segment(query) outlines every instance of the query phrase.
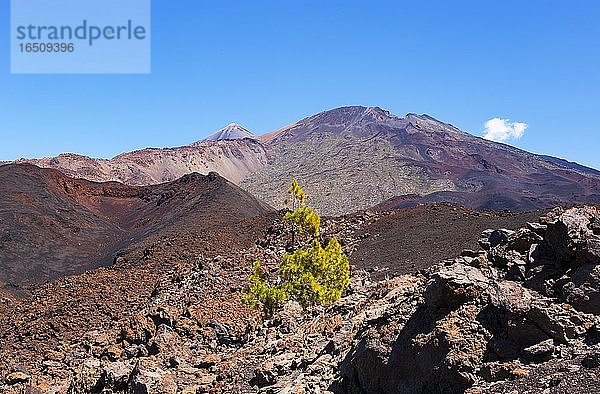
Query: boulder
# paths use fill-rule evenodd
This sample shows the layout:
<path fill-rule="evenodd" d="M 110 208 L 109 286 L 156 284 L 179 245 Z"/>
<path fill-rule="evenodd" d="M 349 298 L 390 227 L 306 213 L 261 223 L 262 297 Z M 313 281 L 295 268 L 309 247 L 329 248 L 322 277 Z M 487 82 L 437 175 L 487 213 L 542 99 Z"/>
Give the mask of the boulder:
<path fill-rule="evenodd" d="M 540 223 L 536 222 L 527 222 L 526 225 L 529 230 L 543 237 L 545 234 L 547 230 L 547 225 L 545 224 Z"/>
<path fill-rule="evenodd" d="M 178 389 L 174 379 L 174 375 L 163 370 L 150 362 L 150 360 L 140 360 L 136 365 L 132 372 L 129 382 L 128 394 L 176 394 Z"/>
<path fill-rule="evenodd" d="M 589 207 L 575 208 L 564 211 L 556 211 L 554 215 L 556 219 L 549 223 L 545 238 L 547 243 L 555 253 L 557 265 L 561 268 L 565 268 L 576 267 L 588 263 L 593 263 L 598 264 L 600 261 L 600 236 L 594 233 L 593 224 L 599 221 L 600 215 L 597 208 Z"/>
<path fill-rule="evenodd" d="M 547 296 L 553 295 L 553 281 L 561 277 L 563 271 L 560 270 L 548 265 L 539 265 L 530 269 L 525 272 L 525 286 Z"/>
<path fill-rule="evenodd" d="M 480 237 L 478 241 L 479 245 L 485 250 L 489 250 L 491 246 L 490 243 L 489 238 L 493 231 L 495 230 L 491 229 L 487 229 L 482 232 Z"/>
<path fill-rule="evenodd" d="M 497 229 L 489 233 L 488 241 L 491 248 L 501 245 L 506 245 L 509 241 L 509 240 L 515 233 L 514 231 L 506 229 Z"/>
<path fill-rule="evenodd" d="M 148 349 L 150 354 L 157 355 L 159 354 L 163 357 L 181 356 L 186 351 L 177 345 L 180 343 L 180 338 L 176 331 L 175 331 L 169 326 L 162 324 L 158 328 L 154 337 L 148 344 Z"/>
<path fill-rule="evenodd" d="M 512 371 L 520 370 L 522 366 L 518 360 L 513 361 L 505 362 L 490 362 L 483 364 L 479 370 L 478 375 L 482 377 L 486 382 L 493 382 L 510 379 L 519 376 Z"/>
<path fill-rule="evenodd" d="M 583 265 L 576 269 L 571 278 L 571 282 L 565 284 L 562 288 L 562 293 L 565 301 L 573 305 L 578 310 L 589 313 L 600 315 L 600 265 L 596 263 L 589 263 Z"/>
<path fill-rule="evenodd" d="M 432 274 L 426 285 L 424 295 L 425 303 L 431 307 L 440 307 L 453 308 L 480 296 L 488 284 L 488 280 L 482 272 L 477 268 L 461 264 L 454 264 L 450 266 L 443 267 Z"/>
<path fill-rule="evenodd" d="M 150 339 L 154 336 L 155 330 L 155 326 L 152 320 L 145 316 L 133 315 L 121 329 L 121 339 L 131 344 L 147 344 Z"/>
<path fill-rule="evenodd" d="M 506 278 L 510 280 L 522 281 L 525 279 L 526 267 L 526 261 L 527 257 L 513 250 L 509 250 L 504 256 L 503 260 L 506 267 Z"/>
<path fill-rule="evenodd" d="M 527 314 L 527 318 L 537 325 L 543 331 L 550 337 L 562 343 L 567 343 L 571 340 L 583 336 L 589 328 L 593 326 L 591 320 L 584 315 L 573 310 L 552 302 L 551 300 L 536 300 Z"/>
<path fill-rule="evenodd" d="M 552 339 L 548 339 L 539 343 L 528 347 L 523 350 L 523 356 L 527 361 L 534 362 L 541 362 L 550 360 L 554 352 L 555 347 Z"/>
<path fill-rule="evenodd" d="M 91 358 L 84 361 L 82 365 L 74 369 L 74 375 L 68 390 L 69 393 L 84 393 L 101 392 L 105 385 L 105 372 L 99 360 Z"/>
<path fill-rule="evenodd" d="M 390 344 L 386 344 L 375 329 L 366 331 L 365 336 L 353 351 L 349 354 L 341 368 L 345 385 L 335 392 L 365 392 L 392 393 L 437 392 L 462 392 L 475 381 L 474 372 L 487 353 L 487 344 L 490 339 L 490 334 L 476 319 L 481 311 L 478 306 L 468 303 L 454 309 L 437 308 L 424 305 L 417 309 L 402 328 L 396 340 Z"/>
<path fill-rule="evenodd" d="M 517 283 L 510 281 L 503 281 L 501 282 L 492 282 L 486 289 L 486 294 L 489 299 L 490 304 L 503 313 L 510 313 L 516 315 L 520 315 L 529 311 L 533 297 L 529 291 Z"/>
<path fill-rule="evenodd" d="M 119 362 L 110 362 L 103 366 L 105 373 L 105 386 L 109 388 L 114 391 L 123 391 L 127 389 L 128 381 L 134 367 L 134 365 L 130 363 Z"/>
<path fill-rule="evenodd" d="M 522 228 L 510 235 L 506 244 L 506 249 L 509 250 L 515 251 L 522 254 L 528 252 L 530 248 L 533 244 L 537 244 L 543 241 L 543 237 L 531 230 L 524 228 Z"/>

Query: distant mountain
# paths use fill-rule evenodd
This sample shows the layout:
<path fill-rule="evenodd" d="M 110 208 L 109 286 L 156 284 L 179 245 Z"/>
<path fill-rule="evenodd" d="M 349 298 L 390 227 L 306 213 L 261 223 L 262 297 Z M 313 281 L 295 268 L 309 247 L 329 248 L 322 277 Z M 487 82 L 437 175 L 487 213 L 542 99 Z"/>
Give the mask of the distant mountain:
<path fill-rule="evenodd" d="M 257 139 L 254 135 L 246 129 L 236 123 L 232 123 L 203 139 L 205 141 L 234 140 L 248 138 L 253 139 Z"/>
<path fill-rule="evenodd" d="M 215 171 L 273 206 L 280 206 L 291 177 L 298 178 L 310 196 L 310 203 L 326 214 L 342 214 L 383 204 L 387 207 L 416 205 L 423 202 L 444 201 L 454 202 L 473 208 L 523 210 L 534 210 L 556 205 L 600 202 L 600 172 L 565 160 L 533 154 L 507 145 L 490 141 L 465 133 L 454 126 L 425 115 L 410 114 L 397 116 L 377 107 L 352 106 L 334 109 L 311 116 L 271 133 L 256 137 L 240 126 L 232 124 L 201 141 L 179 148 L 149 149 L 122 154 L 110 160 L 95 159 L 69 154 L 52 158 L 16 161 L 59 169 L 68 175 L 97 181 L 116 180 L 135 185 L 144 185 L 170 181 L 190 172 L 206 173 Z"/>
<path fill-rule="evenodd" d="M 54 279 L 112 263 L 119 251 L 126 249 L 138 242 L 167 234 L 174 231 L 180 239 L 190 230 L 194 237 L 207 239 L 210 232 L 220 230 L 253 216 L 270 212 L 271 208 L 213 172 L 206 176 L 195 173 L 187 175 L 173 182 L 149 186 L 129 186 L 114 182 L 99 183 L 69 178 L 54 169 L 43 169 L 29 164 L 17 165 L 0 166 L 0 283 L 18 284 L 24 281 L 35 282 Z"/>
<path fill-rule="evenodd" d="M 556 205 L 590 202 L 600 202 L 600 178 L 595 170 L 526 152 L 508 145 L 492 142 L 466 133 L 450 124 L 439 121 L 427 115 L 410 114 L 400 117 L 376 107 L 355 107 L 333 109 L 304 119 L 267 136 L 261 140 L 273 158 L 269 165 L 251 174 L 240 183 L 242 187 L 271 204 L 277 204 L 289 178 L 295 176 L 306 186 L 312 204 L 333 215 L 369 207 L 388 200 L 388 207 L 413 205 L 424 202 L 441 201 L 455 202 L 471 208 L 523 210 L 534 210 Z"/>
<path fill-rule="evenodd" d="M 141 186 L 173 181 L 186 174 L 194 172 L 207 174 L 213 170 L 234 183 L 238 183 L 249 174 L 258 170 L 265 166 L 269 160 L 268 153 L 263 145 L 256 140 L 248 139 L 237 139 L 235 140 L 199 141 L 190 145 L 172 148 L 149 148 L 121 154 L 111 159 L 97 159 L 70 153 L 62 154 L 52 158 L 32 159 L 18 159 L 14 163 L 29 163 L 45 168 L 54 168 L 71 177 L 82 178 L 98 182 L 109 181 L 117 181 L 132 185 Z"/>

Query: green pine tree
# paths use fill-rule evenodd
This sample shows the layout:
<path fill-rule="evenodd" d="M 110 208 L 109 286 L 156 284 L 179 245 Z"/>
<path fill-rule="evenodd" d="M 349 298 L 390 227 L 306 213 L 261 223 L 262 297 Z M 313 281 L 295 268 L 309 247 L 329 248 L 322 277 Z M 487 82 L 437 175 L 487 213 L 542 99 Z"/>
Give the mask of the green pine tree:
<path fill-rule="evenodd" d="M 284 255 L 279 268 L 280 276 L 276 284 L 269 283 L 258 261 L 253 264 L 253 272 L 249 279 L 249 285 L 243 289 L 244 299 L 250 306 L 255 307 L 262 305 L 265 314 L 270 315 L 289 300 L 294 299 L 304 308 L 309 308 L 316 305 L 329 305 L 338 300 L 349 283 L 350 270 L 348 258 L 343 252 L 338 241 L 333 237 L 324 249 L 319 241 L 320 223 L 320 216 L 310 207 L 306 206 L 306 196 L 295 178 L 287 194 L 291 195 L 293 211 L 284 214 L 284 220 L 290 224 L 292 233 L 292 246 L 296 234 L 308 235 L 312 240 L 310 247 L 300 248 Z"/>

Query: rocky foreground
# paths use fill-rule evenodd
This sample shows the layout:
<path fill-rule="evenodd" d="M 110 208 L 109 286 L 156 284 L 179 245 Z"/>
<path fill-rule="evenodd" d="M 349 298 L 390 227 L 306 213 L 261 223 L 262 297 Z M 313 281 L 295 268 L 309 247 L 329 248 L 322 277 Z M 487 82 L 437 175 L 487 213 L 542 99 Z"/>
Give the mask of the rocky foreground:
<path fill-rule="evenodd" d="M 593 207 L 558 209 L 516 231 L 499 229 L 484 231 L 480 243 L 482 250 L 466 250 L 453 260 L 444 261 L 425 270 L 388 279 L 375 280 L 365 271 L 354 272 L 348 293 L 334 306 L 304 312 L 293 303 L 267 321 L 256 314 L 248 314 L 249 319 L 236 325 L 224 324 L 197 313 L 202 306 L 194 303 L 207 288 L 206 283 L 229 285 L 229 294 L 221 294 L 223 305 L 240 294 L 231 278 L 215 276 L 215 265 L 224 264 L 228 256 L 198 261 L 192 268 L 173 272 L 159 281 L 144 307 L 111 329 L 90 331 L 28 364 L 3 364 L 0 391 L 7 393 L 308 393 L 433 393 L 437 392 L 502 393 L 550 392 L 579 393 L 600 392 L 597 384 L 600 371 L 600 212 Z M 282 227 L 275 225 L 256 245 L 246 251 L 274 266 L 284 246 Z M 353 247 L 351 225 L 328 229 L 341 237 L 350 251 Z"/>

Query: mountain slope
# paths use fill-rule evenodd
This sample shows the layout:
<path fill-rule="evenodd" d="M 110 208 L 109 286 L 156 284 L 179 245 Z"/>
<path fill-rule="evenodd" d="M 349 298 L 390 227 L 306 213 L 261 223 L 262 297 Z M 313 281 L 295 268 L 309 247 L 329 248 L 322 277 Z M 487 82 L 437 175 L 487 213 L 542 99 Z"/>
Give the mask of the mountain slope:
<path fill-rule="evenodd" d="M 329 111 L 304 119 L 273 134 L 263 141 L 269 148 L 273 159 L 269 165 L 245 178 L 241 183 L 242 187 L 273 205 L 279 204 L 281 190 L 288 179 L 295 176 L 305 185 L 314 205 L 332 215 L 366 208 L 398 196 L 415 195 L 402 204 L 409 205 L 431 201 L 445 201 L 456 202 L 472 208 L 530 210 L 556 205 L 600 201 L 600 178 L 590 169 L 568 165 L 506 145 L 485 140 L 463 132 L 451 125 L 440 122 L 426 115 L 409 114 L 404 117 L 398 117 L 378 108 L 346 107 Z"/>
<path fill-rule="evenodd" d="M 100 183 L 68 178 L 56 170 L 43 169 L 30 165 L 8 165 L 0 167 L 0 243 L 0 281 L 17 285 L 25 281 L 34 282 L 44 281 L 110 264 L 121 251 L 142 242 L 173 233 L 209 238 L 211 233 L 225 229 L 250 217 L 270 212 L 270 208 L 215 173 L 204 176 L 196 173 L 187 175 L 173 182 L 152 186 L 129 186 L 114 182 Z"/>
<path fill-rule="evenodd" d="M 310 196 L 310 203 L 325 214 L 349 213 L 383 203 L 385 208 L 408 206 L 429 202 L 454 202 L 471 208 L 486 209 L 535 210 L 552 206 L 600 202 L 600 172 L 562 159 L 532 154 L 513 147 L 476 137 L 426 115 L 409 114 L 400 117 L 376 107 L 351 106 L 334 109 L 311 116 L 271 133 L 256 138 L 240 126 L 233 124 L 199 142 L 178 148 L 148 149 L 126 153 L 109 160 L 95 159 L 69 154 L 51 158 L 21 161 L 59 169 L 68 175 L 99 181 L 115 180 L 134 185 L 154 184 L 173 180 L 187 173 L 215 171 L 273 206 L 280 207 L 291 177 L 298 178 Z"/>

